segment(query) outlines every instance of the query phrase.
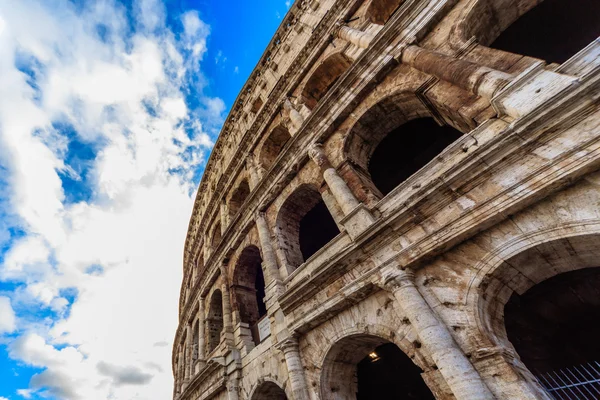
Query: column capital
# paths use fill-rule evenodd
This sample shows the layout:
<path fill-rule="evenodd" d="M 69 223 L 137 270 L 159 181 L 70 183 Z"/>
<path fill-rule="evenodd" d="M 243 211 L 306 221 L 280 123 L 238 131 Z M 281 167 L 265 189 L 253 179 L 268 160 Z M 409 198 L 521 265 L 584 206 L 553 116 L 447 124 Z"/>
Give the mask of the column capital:
<path fill-rule="evenodd" d="M 309 157 L 319 166 L 321 170 L 326 170 L 332 167 L 329 160 L 324 151 L 323 145 L 319 143 L 315 143 L 309 146 L 308 153 Z"/>
<path fill-rule="evenodd" d="M 403 287 L 410 286 L 414 286 L 415 274 L 411 269 L 407 268 L 403 268 L 396 266 L 389 266 L 381 271 L 382 279 L 382 284 L 384 289 L 393 292 Z"/>
<path fill-rule="evenodd" d="M 297 336 L 295 335 L 291 335 L 293 336 L 289 336 L 281 341 L 276 345 L 277 348 L 285 353 L 287 353 L 291 351 L 298 351 L 299 349 L 299 341 Z"/>

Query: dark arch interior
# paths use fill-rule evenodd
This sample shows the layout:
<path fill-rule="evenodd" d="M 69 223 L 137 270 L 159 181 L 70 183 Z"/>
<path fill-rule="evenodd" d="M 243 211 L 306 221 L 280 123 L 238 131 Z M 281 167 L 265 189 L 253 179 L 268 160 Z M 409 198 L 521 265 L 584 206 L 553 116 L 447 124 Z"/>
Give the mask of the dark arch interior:
<path fill-rule="evenodd" d="M 302 92 L 303 103 L 311 110 L 315 107 L 321 98 L 325 96 L 331 87 L 333 87 L 339 78 L 351 65 L 351 60 L 341 53 L 336 53 L 324 61 L 313 73 L 307 82 Z"/>
<path fill-rule="evenodd" d="M 399 7 L 403 2 L 403 0 L 372 0 L 367 12 L 370 22 L 381 25 L 384 25 L 391 16 Z"/>
<path fill-rule="evenodd" d="M 551 62 L 562 63 L 568 59 L 590 43 L 600 35 L 600 0 L 545 0 L 522 16 L 504 31 L 494 42 L 491 46 L 498 49 L 542 59 Z"/>
<path fill-rule="evenodd" d="M 248 246 L 241 253 L 234 272 L 233 285 L 236 305 L 242 321 L 251 325 L 257 322 L 260 318 L 266 314 L 266 307 L 264 303 L 265 291 L 265 284 L 260 253 L 256 246 Z"/>
<path fill-rule="evenodd" d="M 264 169 L 269 170 L 285 145 L 291 137 L 289 132 L 284 126 L 275 127 L 264 143 L 260 153 L 260 161 Z"/>
<path fill-rule="evenodd" d="M 265 294 L 265 282 L 263 273 L 261 265 L 259 263 L 257 270 L 255 281 L 256 297 L 258 313 L 258 319 L 262 318 L 267 312 L 266 306 L 264 302 Z"/>
<path fill-rule="evenodd" d="M 381 345 L 359 362 L 357 368 L 358 387 L 357 400 L 404 399 L 435 399 L 431 392 L 421 377 L 421 370 L 395 344 L 387 343 Z"/>
<path fill-rule="evenodd" d="M 368 168 L 372 181 L 384 196 L 390 192 L 401 183 L 424 166 L 450 144 L 463 134 L 450 126 L 439 126 L 432 118 L 421 118 L 409 121 L 389 133 L 376 147 L 369 161 Z"/>
<path fill-rule="evenodd" d="M 230 200 L 229 207 L 229 213 L 231 218 L 237 215 L 241 207 L 250 193 L 250 188 L 248 182 L 245 180 L 243 180 L 232 195 Z"/>
<path fill-rule="evenodd" d="M 306 260 L 314 254 L 340 233 L 338 228 L 323 200 L 320 200 L 313 208 L 304 215 L 300 222 L 299 234 L 300 248 L 304 260 Z"/>
<path fill-rule="evenodd" d="M 223 307 L 221 291 L 215 290 L 211 298 L 208 319 L 207 317 L 208 337 L 208 350 L 210 354 L 218 345 L 220 341 L 220 336 L 223 329 L 223 316 L 222 307 Z"/>
<path fill-rule="evenodd" d="M 600 297 L 600 268 L 586 268 L 580 270 L 564 273 L 546 280 L 526 291 L 523 295 L 513 294 L 505 306 L 504 313 L 507 335 L 525 365 L 535 374 L 544 373 L 593 361 L 600 361 Z"/>

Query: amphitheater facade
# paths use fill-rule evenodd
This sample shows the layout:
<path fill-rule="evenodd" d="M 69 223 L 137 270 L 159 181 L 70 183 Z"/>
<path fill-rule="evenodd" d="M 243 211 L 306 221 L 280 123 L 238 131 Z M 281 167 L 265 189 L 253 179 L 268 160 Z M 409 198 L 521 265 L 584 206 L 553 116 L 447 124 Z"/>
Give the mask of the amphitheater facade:
<path fill-rule="evenodd" d="M 240 399 L 533 399 L 594 398 L 600 357 L 600 251 L 600 2 L 592 0 L 299 0 L 294 3 L 235 102 L 210 157 L 196 197 L 186 239 L 178 326 L 173 349 L 174 399 Z"/>

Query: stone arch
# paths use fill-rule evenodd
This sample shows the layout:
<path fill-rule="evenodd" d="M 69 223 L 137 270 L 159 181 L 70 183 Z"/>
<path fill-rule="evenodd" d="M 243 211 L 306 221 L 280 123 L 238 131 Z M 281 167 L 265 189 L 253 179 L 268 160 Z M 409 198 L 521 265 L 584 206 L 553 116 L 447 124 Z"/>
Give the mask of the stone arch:
<path fill-rule="evenodd" d="M 321 98 L 324 97 L 331 87 L 336 83 L 339 78 L 352 64 L 351 60 L 340 51 L 331 55 L 321 62 L 321 64 L 314 70 L 305 84 L 302 91 L 302 102 L 311 110 L 315 107 Z"/>
<path fill-rule="evenodd" d="M 285 391 L 279 383 L 272 379 L 264 378 L 266 379 L 259 379 L 248 398 L 251 400 L 287 400 L 288 398 Z"/>
<path fill-rule="evenodd" d="M 556 0 L 529 0 L 525 1 L 513 0 L 472 0 L 465 8 L 453 30 L 458 43 L 464 43 L 473 37 L 482 45 L 509 52 L 538 58 L 552 62 L 562 63 L 595 39 L 600 33 L 600 27 L 597 23 L 597 16 L 600 12 L 600 5 L 595 0 L 576 0 L 572 1 Z M 453 44 L 454 48 L 461 44 Z"/>
<path fill-rule="evenodd" d="M 367 10 L 366 15 L 369 21 L 372 23 L 380 25 L 384 25 L 387 21 L 394 13 L 404 2 L 404 0 L 372 0 Z"/>
<path fill-rule="evenodd" d="M 236 263 L 233 274 L 232 285 L 235 309 L 239 312 L 241 321 L 250 325 L 251 327 L 257 323 L 267 312 L 264 301 L 265 293 L 265 284 L 262 266 L 262 261 L 258 247 L 251 245 L 243 249 Z M 255 336 L 254 340 L 257 344 L 259 339 Z"/>
<path fill-rule="evenodd" d="M 224 327 L 223 316 L 223 300 L 221 291 L 219 289 L 215 289 L 210 297 L 208 317 L 206 322 L 207 328 L 207 345 L 208 353 L 210 353 L 219 345 L 220 341 L 221 333 Z"/>
<path fill-rule="evenodd" d="M 523 295 L 530 289 L 547 281 L 574 271 L 581 271 L 600 266 L 600 220 L 587 220 L 548 227 L 516 237 L 507 242 L 499 243 L 474 266 L 478 272 L 468 284 L 468 291 L 466 295 L 466 308 L 468 313 L 469 325 L 475 327 L 482 354 L 493 349 L 502 349 L 503 357 L 533 393 L 535 397 L 548 398 L 535 376 L 536 371 L 530 371 L 509 339 L 505 324 L 505 307 L 514 294 Z"/>
<path fill-rule="evenodd" d="M 344 400 L 368 397 L 360 396 L 360 390 L 368 390 L 370 395 L 376 398 L 398 398 L 398 395 L 407 395 L 412 391 L 413 398 L 426 399 L 435 399 L 421 375 L 422 371 L 402 349 L 408 346 L 397 344 L 398 339 L 392 330 L 370 326 L 362 332 L 354 328 L 337 338 L 325 352 L 325 356 L 321 364 L 320 387 L 320 395 L 322 400 Z M 398 384 L 395 388 L 390 379 L 383 379 L 375 385 L 370 385 L 367 380 L 373 379 L 372 372 L 383 372 L 374 370 L 370 363 L 385 362 L 387 363 L 378 367 L 384 371 L 391 367 L 398 367 L 403 370 L 394 377 Z M 372 369 L 371 374 L 367 369 Z M 378 393 L 372 392 L 379 389 Z"/>
<path fill-rule="evenodd" d="M 279 241 L 279 247 L 283 253 L 288 272 L 292 271 L 303 263 L 338 234 L 339 230 L 333 218 L 326 207 L 317 187 L 311 184 L 302 184 L 285 200 L 278 213 L 276 221 L 276 228 Z"/>
<path fill-rule="evenodd" d="M 263 144 L 259 156 L 259 161 L 262 167 L 269 170 L 285 145 L 290 140 L 291 136 L 287 128 L 282 125 L 277 125 L 269 134 L 269 135 Z"/>
<path fill-rule="evenodd" d="M 231 195 L 229 202 L 229 214 L 230 218 L 235 217 L 241 208 L 244 203 L 246 199 L 250 194 L 250 187 L 247 180 L 243 179 L 238 185 Z"/>
<path fill-rule="evenodd" d="M 440 126 L 433 118 L 428 108 L 411 92 L 399 92 L 382 99 L 364 112 L 351 128 L 344 142 L 344 156 L 353 164 L 365 182 L 362 182 L 379 197 L 388 193 L 401 182 L 425 165 L 463 133 L 447 125 Z"/>

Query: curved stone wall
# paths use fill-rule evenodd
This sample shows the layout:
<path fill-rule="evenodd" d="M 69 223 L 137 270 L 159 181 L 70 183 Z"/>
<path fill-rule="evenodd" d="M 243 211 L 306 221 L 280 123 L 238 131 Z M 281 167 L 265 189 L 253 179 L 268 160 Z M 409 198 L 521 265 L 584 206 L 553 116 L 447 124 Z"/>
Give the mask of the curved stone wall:
<path fill-rule="evenodd" d="M 432 395 L 439 399 L 550 398 L 534 373 L 523 364 L 505 332 L 503 310 L 509 297 L 563 272 L 590 266 L 600 240 L 597 231 L 600 196 L 600 115 L 597 99 L 600 87 L 600 40 L 574 52 L 562 65 L 494 48 L 494 41 L 524 14 L 534 19 L 538 1 L 491 0 L 296 0 L 233 106 L 210 157 L 197 194 L 186 238 L 179 320 L 173 349 L 174 399 L 347 399 L 361 387 L 339 385 L 357 374 L 355 357 L 383 344 L 394 344 L 413 362 Z"/>

